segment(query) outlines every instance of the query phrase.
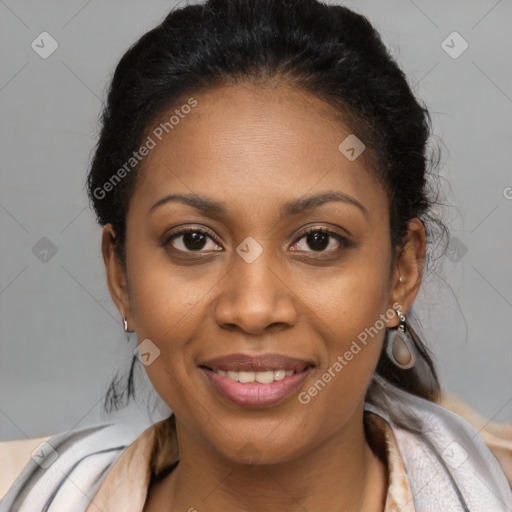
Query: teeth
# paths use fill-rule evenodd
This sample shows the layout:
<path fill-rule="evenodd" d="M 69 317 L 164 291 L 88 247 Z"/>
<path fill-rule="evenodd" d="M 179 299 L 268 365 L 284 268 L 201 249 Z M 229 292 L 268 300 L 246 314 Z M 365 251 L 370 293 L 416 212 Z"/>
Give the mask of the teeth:
<path fill-rule="evenodd" d="M 286 375 L 286 371 L 281 369 L 277 370 L 274 370 L 274 380 L 283 380 Z"/>
<path fill-rule="evenodd" d="M 263 384 L 267 384 L 284 379 L 286 376 L 290 376 L 294 374 L 294 370 L 275 369 L 277 370 L 272 370 L 256 372 L 252 371 L 233 371 L 217 370 L 216 373 L 222 376 L 228 377 L 232 380 L 242 383 L 252 383 L 257 382 Z"/>
<path fill-rule="evenodd" d="M 242 371 L 238 372 L 238 381 L 242 383 L 250 383 L 255 381 L 255 376 L 256 376 L 255 372 L 249 372 Z"/>

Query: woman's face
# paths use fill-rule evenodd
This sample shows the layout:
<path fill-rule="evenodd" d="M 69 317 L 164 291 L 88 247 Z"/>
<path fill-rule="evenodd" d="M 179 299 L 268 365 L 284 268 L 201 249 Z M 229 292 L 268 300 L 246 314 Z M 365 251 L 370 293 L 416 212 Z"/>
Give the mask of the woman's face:
<path fill-rule="evenodd" d="M 397 301 L 406 312 L 416 293 L 420 278 L 421 242 L 393 266 L 386 193 L 365 167 L 364 154 L 353 160 L 351 151 L 342 153 L 338 147 L 351 133 L 350 129 L 328 116 L 328 107 L 318 99 L 283 86 L 271 89 L 237 85 L 194 96 L 198 104 L 173 127 L 149 152 L 129 206 L 126 239 L 126 275 L 114 255 L 109 226 L 104 229 L 104 252 L 111 294 L 142 345 L 148 375 L 157 392 L 175 413 L 179 425 L 199 442 L 234 460 L 258 459 L 268 463 L 290 460 L 307 452 L 341 430 L 359 429 L 365 393 L 377 363 L 387 327 L 398 323 L 391 307 Z M 169 199 L 174 193 L 194 199 L 196 207 L 184 200 Z M 398 285 L 398 273 L 406 280 Z M 256 379 L 263 382 L 235 382 Z"/>

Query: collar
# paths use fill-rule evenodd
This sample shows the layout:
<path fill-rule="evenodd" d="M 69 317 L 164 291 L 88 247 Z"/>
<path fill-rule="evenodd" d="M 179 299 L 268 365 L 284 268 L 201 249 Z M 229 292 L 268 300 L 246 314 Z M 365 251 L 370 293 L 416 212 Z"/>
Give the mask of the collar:
<path fill-rule="evenodd" d="M 129 445 L 113 465 L 95 494 L 85 512 L 124 512 L 128 510 L 135 512 L 142 512 L 150 483 L 178 461 L 179 455 L 174 414 L 154 424 L 144 431 L 133 443 Z M 385 419 L 365 409 L 364 417 L 368 435 L 371 437 L 372 447 L 385 456 L 388 472 L 388 491 L 384 512 L 415 512 L 414 500 L 403 462 L 391 427 Z"/>

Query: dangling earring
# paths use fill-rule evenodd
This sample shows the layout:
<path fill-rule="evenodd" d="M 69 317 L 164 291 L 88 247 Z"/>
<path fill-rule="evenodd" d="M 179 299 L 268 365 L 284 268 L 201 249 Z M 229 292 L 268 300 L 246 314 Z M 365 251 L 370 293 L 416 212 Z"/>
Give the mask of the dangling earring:
<path fill-rule="evenodd" d="M 123 319 L 124 331 L 128 333 L 129 332 L 128 329 L 128 323 L 126 318 L 124 315 Z"/>
<path fill-rule="evenodd" d="M 400 320 L 397 327 L 389 329 L 387 343 L 386 352 L 390 360 L 398 367 L 402 369 L 408 369 L 414 366 L 415 362 L 415 352 L 413 348 L 413 342 L 409 334 L 405 316 L 399 308 L 396 311 Z"/>

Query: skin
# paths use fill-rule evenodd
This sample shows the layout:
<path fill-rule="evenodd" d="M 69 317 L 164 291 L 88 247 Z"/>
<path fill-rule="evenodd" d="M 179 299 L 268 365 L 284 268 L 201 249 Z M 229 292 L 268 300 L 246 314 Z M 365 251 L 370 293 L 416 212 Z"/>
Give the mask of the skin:
<path fill-rule="evenodd" d="M 308 389 L 349 348 L 353 340 L 398 302 L 406 313 L 419 291 L 426 245 L 424 227 L 418 219 L 410 220 L 406 244 L 393 256 L 388 219 L 389 205 L 386 193 L 365 166 L 364 155 L 350 162 L 337 148 L 352 130 L 330 115 L 330 106 L 308 94 L 283 85 L 272 87 L 238 84 L 194 96 L 199 104 L 146 157 L 127 214 L 126 269 L 115 255 L 112 225 L 103 229 L 102 246 L 110 294 L 140 342 L 148 337 L 160 350 L 160 356 L 145 368 L 154 388 L 175 414 L 181 463 L 160 483 L 150 488 L 144 510 L 251 511 L 347 510 L 383 511 L 387 487 L 387 471 L 384 462 L 371 450 L 363 430 L 364 398 L 384 343 L 384 328 L 306 405 L 299 403 L 297 394 Z M 254 409 L 239 407 L 217 394 L 198 365 L 203 360 L 239 352 L 254 355 L 271 352 L 314 361 L 315 370 L 294 394 L 276 406 Z M 363 205 L 365 212 L 350 203 L 329 201 L 304 212 L 279 218 L 282 203 L 333 190 L 348 195 Z M 205 213 L 174 200 L 148 213 L 156 202 L 171 193 L 193 193 L 225 203 L 226 214 Z M 180 235 L 165 247 L 164 236 L 188 226 L 209 230 L 220 242 L 207 238 L 199 257 Z M 325 249 L 308 243 L 304 230 L 324 226 L 352 242 L 348 246 L 331 236 Z M 235 250 L 248 235 L 254 238 L 264 251 L 253 263 L 247 263 Z M 385 320 L 387 328 L 397 326 L 397 315 Z M 243 454 L 256 454 L 252 461 Z"/>

